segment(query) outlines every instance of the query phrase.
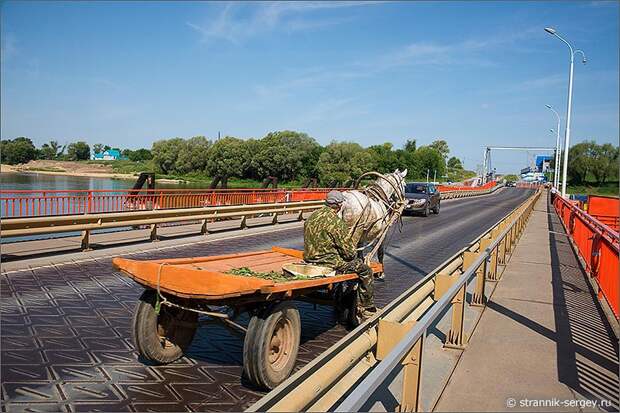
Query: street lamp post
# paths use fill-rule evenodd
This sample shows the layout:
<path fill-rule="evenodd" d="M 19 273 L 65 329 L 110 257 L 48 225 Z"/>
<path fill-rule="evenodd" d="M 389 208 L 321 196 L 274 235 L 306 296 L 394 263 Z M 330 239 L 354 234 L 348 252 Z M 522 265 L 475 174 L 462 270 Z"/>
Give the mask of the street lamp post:
<path fill-rule="evenodd" d="M 567 110 L 565 134 L 563 167 L 562 182 L 562 188 L 561 193 L 564 198 L 566 195 L 567 173 L 568 159 L 568 155 L 570 140 L 571 113 L 572 107 L 573 70 L 574 66 L 574 57 L 576 53 L 581 53 L 582 57 L 582 62 L 586 64 L 586 57 L 584 52 L 578 49 L 574 50 L 570 43 L 559 35 L 554 28 L 547 27 L 544 30 L 548 33 L 558 38 L 568 46 L 570 51 L 570 65 L 569 76 L 568 95 Z"/>
<path fill-rule="evenodd" d="M 554 180 L 553 184 L 556 189 L 558 189 L 559 183 L 559 178 L 558 171 L 560 167 L 560 133 L 561 121 L 560 117 L 558 113 L 552 106 L 547 104 L 546 107 L 552 111 L 555 115 L 557 119 L 556 140 L 556 148 L 554 168 Z"/>

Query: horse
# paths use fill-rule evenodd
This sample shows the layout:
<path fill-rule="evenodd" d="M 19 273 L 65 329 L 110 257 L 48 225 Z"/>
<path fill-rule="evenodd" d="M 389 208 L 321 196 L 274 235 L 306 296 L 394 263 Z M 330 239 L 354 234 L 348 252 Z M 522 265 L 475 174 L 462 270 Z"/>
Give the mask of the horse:
<path fill-rule="evenodd" d="M 389 228 L 400 216 L 404 207 L 405 178 L 408 170 L 400 171 L 397 168 L 395 172 L 385 175 L 373 172 L 362 175 L 357 182 L 359 183 L 362 178 L 369 175 L 378 177 L 378 179 L 362 190 L 355 189 L 342 193 L 345 199 L 339 214 L 349 228 L 349 235 L 368 265 L 372 257 L 376 253 L 380 263 L 383 264 L 384 252 L 384 238 Z M 364 251 L 369 250 L 364 257 Z"/>

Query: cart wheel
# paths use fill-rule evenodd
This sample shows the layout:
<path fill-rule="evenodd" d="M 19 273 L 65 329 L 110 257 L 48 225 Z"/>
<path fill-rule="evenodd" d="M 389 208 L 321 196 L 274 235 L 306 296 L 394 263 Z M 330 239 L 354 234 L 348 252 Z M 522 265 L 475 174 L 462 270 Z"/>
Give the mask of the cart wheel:
<path fill-rule="evenodd" d="M 252 382 L 261 388 L 272 389 L 287 378 L 293 370 L 297 356 L 301 333 L 301 325 L 299 312 L 293 303 L 284 301 L 251 318 L 244 342 L 243 362 L 245 375 Z"/>
<path fill-rule="evenodd" d="M 142 356 L 149 360 L 162 364 L 167 364 L 181 357 L 184 351 L 192 341 L 197 328 L 197 322 L 198 314 L 190 311 L 161 305 L 159 314 L 156 314 L 154 309 L 157 293 L 153 290 L 146 290 L 141 296 L 134 315 L 133 324 L 133 338 L 136 348 Z"/>

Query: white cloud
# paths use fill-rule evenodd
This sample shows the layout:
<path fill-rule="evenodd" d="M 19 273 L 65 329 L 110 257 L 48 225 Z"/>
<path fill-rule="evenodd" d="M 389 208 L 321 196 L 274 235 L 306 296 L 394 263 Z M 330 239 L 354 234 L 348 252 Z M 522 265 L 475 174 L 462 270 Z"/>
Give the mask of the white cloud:
<path fill-rule="evenodd" d="M 508 47 L 536 34 L 536 28 L 530 28 L 510 33 L 496 33 L 482 40 L 478 39 L 468 39 L 452 43 L 422 42 L 424 41 L 413 42 L 373 56 L 365 56 L 359 60 L 329 67 L 318 67 L 301 70 L 293 77 L 280 76 L 279 80 L 271 84 L 259 84 L 254 86 L 254 92 L 259 99 L 270 100 L 276 100 L 293 96 L 305 87 L 312 86 L 328 85 L 338 81 L 370 77 L 403 67 L 435 66 L 439 67 L 460 66 L 493 66 L 498 64 L 487 57 L 488 51 L 502 47 Z M 541 79 L 530 84 L 526 83 L 520 89 L 541 86 L 546 82 L 554 82 L 554 79 L 547 80 Z"/>
<path fill-rule="evenodd" d="M 214 17 L 210 17 L 203 25 L 188 21 L 186 24 L 200 34 L 203 42 L 211 42 L 217 40 L 222 40 L 237 44 L 258 35 L 279 29 L 287 31 L 296 31 L 311 30 L 340 24 L 349 21 L 352 17 L 320 17 L 307 15 L 326 9 L 331 9 L 357 7 L 381 3 L 372 1 L 364 2 L 345 1 L 327 2 L 293 2 L 238 3 L 234 2 L 226 3 L 222 6 L 218 6 L 219 10 Z"/>

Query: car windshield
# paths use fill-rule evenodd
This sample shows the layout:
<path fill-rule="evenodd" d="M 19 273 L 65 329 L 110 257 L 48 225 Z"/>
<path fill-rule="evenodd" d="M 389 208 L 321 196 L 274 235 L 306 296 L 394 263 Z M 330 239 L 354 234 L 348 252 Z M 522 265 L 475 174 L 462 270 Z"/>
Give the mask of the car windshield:
<path fill-rule="evenodd" d="M 426 193 L 426 185 L 422 184 L 407 184 L 405 190 L 406 193 Z"/>

